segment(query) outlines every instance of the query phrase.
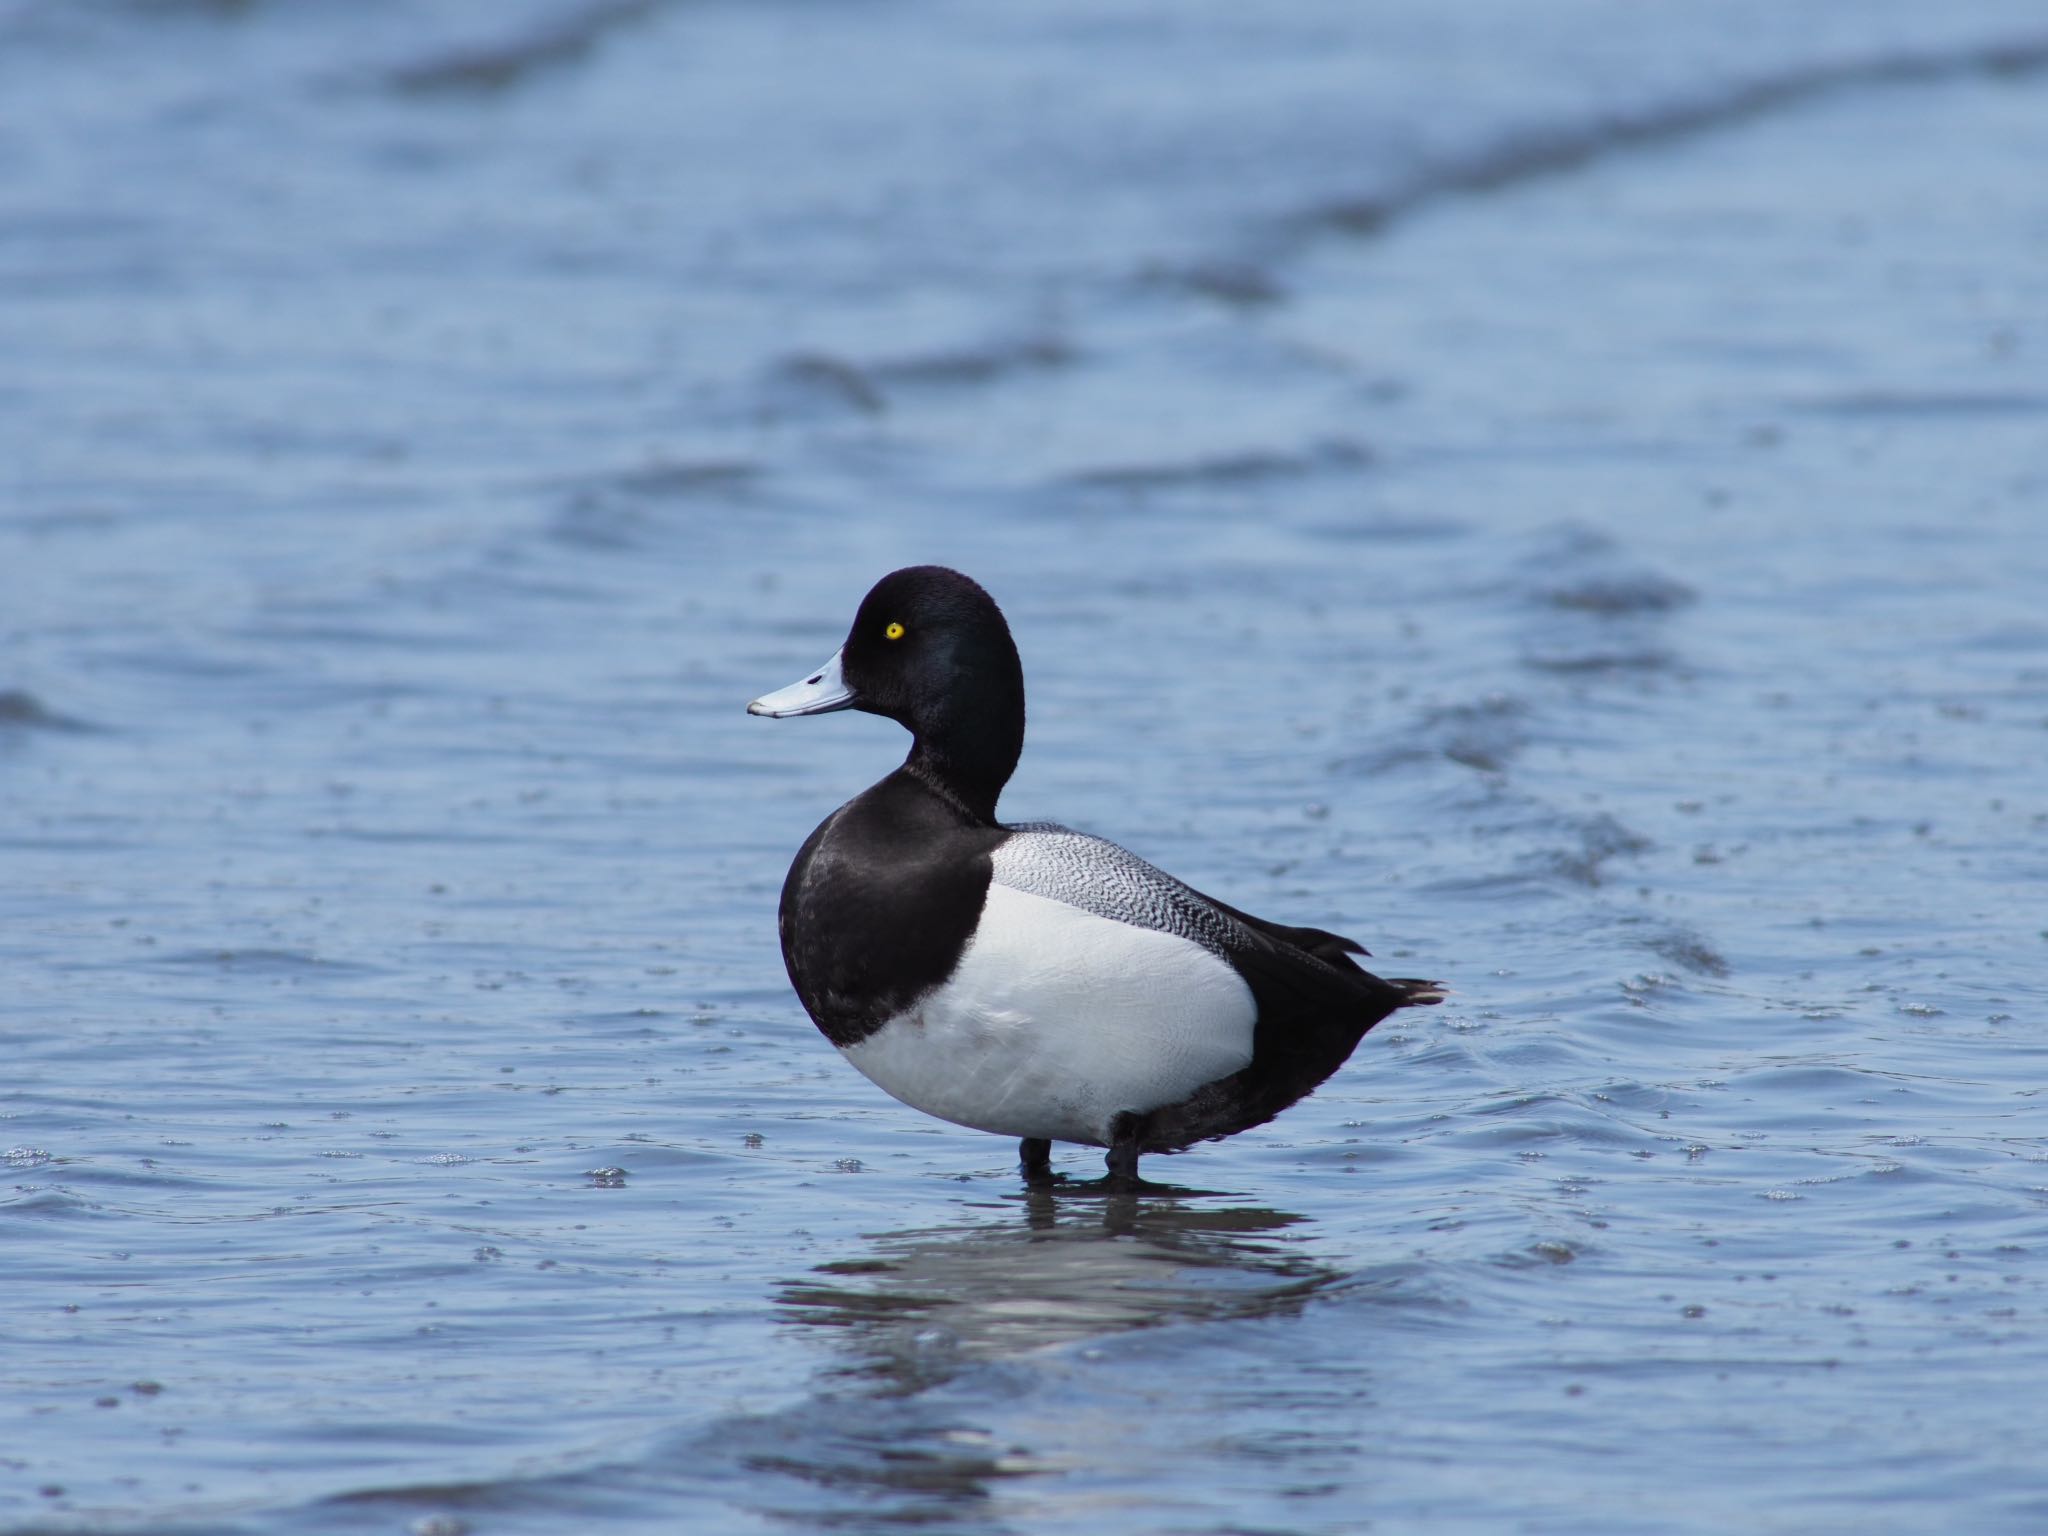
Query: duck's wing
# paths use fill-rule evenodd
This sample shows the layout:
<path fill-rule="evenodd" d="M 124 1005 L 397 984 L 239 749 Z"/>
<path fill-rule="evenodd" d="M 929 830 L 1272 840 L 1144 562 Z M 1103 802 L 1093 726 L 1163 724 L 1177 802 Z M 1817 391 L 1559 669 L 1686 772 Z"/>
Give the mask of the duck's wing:
<path fill-rule="evenodd" d="M 1247 1069 L 1209 1084 L 1185 1101 L 1150 1113 L 1142 1138 L 1147 1150 L 1172 1150 L 1261 1123 L 1309 1092 L 1341 1065 L 1366 1031 L 1398 1007 L 1439 1002 L 1444 994 L 1436 983 L 1382 978 L 1360 968 L 1351 957 L 1364 951 L 1354 941 L 1323 930 L 1268 923 L 1206 896 L 1114 843 L 1050 822 L 1016 825 L 992 853 L 994 881 L 1124 923 L 1168 932 L 1200 945 L 1232 966 L 1251 991 L 1257 1007 L 1253 1062 Z"/>
<path fill-rule="evenodd" d="M 1355 940 L 1313 927 L 1283 925 L 1259 918 L 1206 895 L 1201 898 L 1254 931 L 1311 953 L 1333 965 L 1356 968 L 1349 955 L 1370 956 L 1370 952 Z"/>
<path fill-rule="evenodd" d="M 1199 892 L 1113 842 L 1049 821 L 1017 824 L 993 853 L 995 881 L 1121 922 L 1170 933 L 1201 945 L 1252 978 L 1269 975 L 1281 980 L 1296 968 L 1295 988 L 1325 989 L 1338 977 L 1388 985 L 1356 965 L 1350 957 L 1368 952 L 1354 940 L 1318 928 L 1283 925 L 1260 919 Z"/>
<path fill-rule="evenodd" d="M 1205 897 L 1117 844 L 1048 821 L 1016 825 L 992 853 L 993 879 L 997 883 L 1132 926 L 1166 933 L 1190 941 L 1226 960 L 1256 938 L 1238 914 Z"/>

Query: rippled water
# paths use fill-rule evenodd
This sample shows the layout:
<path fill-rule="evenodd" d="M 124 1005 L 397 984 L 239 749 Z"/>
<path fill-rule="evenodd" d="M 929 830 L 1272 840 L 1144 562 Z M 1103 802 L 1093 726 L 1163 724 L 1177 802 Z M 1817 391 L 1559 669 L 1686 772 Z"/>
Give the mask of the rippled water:
<path fill-rule="evenodd" d="M 2030 4 L 1300 6 L 1276 16 L 1126 5 L 74 4 L 0 3 L 0 952 L 0 1529 L 17 1532 L 1062 1531 L 2037 1531 L 2046 1520 L 2048 1049 L 2048 521 L 2048 35 Z M 1064 1149 L 1057 1195 L 1025 1194 L 1008 1143 L 923 1120 L 872 1091 L 816 1038 L 781 977 L 772 903 L 800 838 L 903 750 L 882 720 L 752 721 L 740 708 L 828 653 L 873 577 L 914 559 L 970 570 L 1010 613 L 1032 689 L 1031 741 L 1005 809 L 1098 830 L 1249 910 L 1359 934 L 1391 971 L 1448 978 L 1453 1004 L 1386 1023 L 1327 1088 L 1268 1128 L 1147 1167 L 1178 1190 L 1116 1199 L 1083 1187 L 1100 1155 Z"/>

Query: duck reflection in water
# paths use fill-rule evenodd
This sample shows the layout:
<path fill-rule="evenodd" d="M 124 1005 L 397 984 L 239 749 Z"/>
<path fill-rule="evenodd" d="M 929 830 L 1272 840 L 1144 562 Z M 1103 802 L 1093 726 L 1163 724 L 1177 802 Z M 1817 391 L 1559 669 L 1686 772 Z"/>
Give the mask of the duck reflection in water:
<path fill-rule="evenodd" d="M 1266 1316 L 1294 1311 L 1342 1274 L 1308 1256 L 1299 1231 L 1307 1218 L 1266 1208 L 1217 1206 L 1191 1192 L 1152 1184 L 1136 1189 L 1038 1185 L 989 1207 L 990 1219 L 969 1224 L 876 1235 L 861 1255 L 818 1265 L 808 1276 L 783 1283 L 777 1298 L 790 1322 L 829 1329 L 853 1358 L 844 1369 L 887 1391 L 915 1392 L 942 1382 L 963 1366 L 1049 1346 L 1178 1321 Z"/>

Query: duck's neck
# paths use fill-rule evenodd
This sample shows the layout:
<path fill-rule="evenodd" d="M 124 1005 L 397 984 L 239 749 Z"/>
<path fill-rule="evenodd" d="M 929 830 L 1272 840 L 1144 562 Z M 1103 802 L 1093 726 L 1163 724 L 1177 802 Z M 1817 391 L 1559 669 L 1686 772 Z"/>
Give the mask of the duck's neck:
<path fill-rule="evenodd" d="M 934 718 L 922 720 L 913 728 L 914 741 L 903 768 L 976 823 L 993 826 L 998 798 L 1021 757 L 1025 724 L 1021 671 L 1012 659 L 1000 676 L 963 679 Z"/>
<path fill-rule="evenodd" d="M 961 812 L 966 819 L 978 825 L 994 825 L 997 801 L 1015 762 L 1003 766 L 965 761 L 922 740 L 915 743 L 903 769 Z"/>

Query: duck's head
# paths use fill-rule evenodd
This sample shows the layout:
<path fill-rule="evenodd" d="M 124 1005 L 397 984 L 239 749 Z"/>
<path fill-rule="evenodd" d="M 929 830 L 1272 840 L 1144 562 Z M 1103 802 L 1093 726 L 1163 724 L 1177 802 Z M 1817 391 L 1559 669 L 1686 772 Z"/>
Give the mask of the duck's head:
<path fill-rule="evenodd" d="M 899 569 L 881 579 L 863 599 L 843 646 L 806 679 L 750 702 L 748 713 L 779 718 L 857 709 L 894 719 L 910 730 L 915 740 L 906 766 L 979 815 L 992 820 L 995 799 L 1021 754 L 1024 724 L 1024 695 L 1020 660 L 1003 614 L 985 590 L 963 574 L 937 565 Z"/>

